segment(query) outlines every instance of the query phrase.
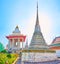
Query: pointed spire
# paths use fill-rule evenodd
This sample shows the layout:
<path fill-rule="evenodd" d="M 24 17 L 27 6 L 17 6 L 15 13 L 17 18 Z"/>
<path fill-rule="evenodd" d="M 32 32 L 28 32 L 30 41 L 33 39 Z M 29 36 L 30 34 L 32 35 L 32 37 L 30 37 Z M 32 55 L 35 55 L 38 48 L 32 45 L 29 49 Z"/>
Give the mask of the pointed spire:
<path fill-rule="evenodd" d="M 37 3 L 37 16 L 36 21 L 36 25 L 39 25 L 39 21 L 38 14 L 38 1 Z"/>
<path fill-rule="evenodd" d="M 35 32 L 41 32 L 41 31 L 39 23 L 38 11 L 38 1 L 37 3 L 37 11 L 36 22 L 35 28 Z"/>

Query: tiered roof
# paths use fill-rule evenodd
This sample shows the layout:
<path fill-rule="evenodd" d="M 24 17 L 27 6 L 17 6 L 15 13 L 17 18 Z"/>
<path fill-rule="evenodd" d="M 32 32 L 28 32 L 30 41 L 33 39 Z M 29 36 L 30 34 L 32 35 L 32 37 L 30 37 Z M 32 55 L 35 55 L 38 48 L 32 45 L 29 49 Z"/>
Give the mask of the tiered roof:
<path fill-rule="evenodd" d="M 23 38 L 24 40 L 22 41 L 25 41 L 26 36 L 22 34 L 21 33 L 18 26 L 16 26 L 16 27 L 12 34 L 8 36 L 6 36 L 7 39 L 18 38 L 22 40 Z"/>
<path fill-rule="evenodd" d="M 57 37 L 53 40 L 51 45 L 50 48 L 51 49 L 60 50 L 60 36 L 58 37 Z"/>

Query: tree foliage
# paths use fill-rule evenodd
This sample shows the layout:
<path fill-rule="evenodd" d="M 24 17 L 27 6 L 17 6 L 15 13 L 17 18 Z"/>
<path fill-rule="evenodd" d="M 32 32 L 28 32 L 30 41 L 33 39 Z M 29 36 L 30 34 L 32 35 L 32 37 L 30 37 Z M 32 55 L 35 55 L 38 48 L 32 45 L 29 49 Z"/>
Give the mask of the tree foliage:
<path fill-rule="evenodd" d="M 11 54 L 8 54 L 7 57 L 10 58 L 11 58 Z"/>
<path fill-rule="evenodd" d="M 4 50 L 0 52 L 4 53 L 6 53 L 8 52 L 4 49 Z"/>
<path fill-rule="evenodd" d="M 0 52 L 4 50 L 4 47 L 2 43 L 0 41 Z"/>
<path fill-rule="evenodd" d="M 8 64 L 6 63 L 11 64 L 16 60 L 16 58 L 19 56 L 16 54 L 12 54 L 4 53 L 0 53 L 0 64 Z"/>

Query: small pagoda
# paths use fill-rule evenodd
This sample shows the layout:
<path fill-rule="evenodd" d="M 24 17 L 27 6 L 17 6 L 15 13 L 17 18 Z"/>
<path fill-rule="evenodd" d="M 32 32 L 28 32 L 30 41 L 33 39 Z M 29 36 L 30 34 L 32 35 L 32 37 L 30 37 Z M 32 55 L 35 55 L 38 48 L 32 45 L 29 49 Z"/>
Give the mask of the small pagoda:
<path fill-rule="evenodd" d="M 10 52 L 17 52 L 20 51 L 21 48 L 21 45 L 20 45 L 22 43 L 22 45 L 23 45 L 23 42 L 25 42 L 25 38 L 27 37 L 25 35 L 21 34 L 20 30 L 20 31 L 18 26 L 16 26 L 15 30 L 13 32 L 11 35 L 6 36 L 7 39 L 8 39 L 9 42 L 8 42 L 8 51 L 10 51 Z M 23 46 L 22 47 L 23 47 Z"/>
<path fill-rule="evenodd" d="M 41 50 L 48 49 L 48 47 L 46 43 L 42 33 L 41 30 L 39 23 L 39 22 L 38 9 L 38 2 L 37 5 L 37 9 L 36 22 L 34 31 L 31 41 L 29 48 L 29 49 L 36 50 Z"/>

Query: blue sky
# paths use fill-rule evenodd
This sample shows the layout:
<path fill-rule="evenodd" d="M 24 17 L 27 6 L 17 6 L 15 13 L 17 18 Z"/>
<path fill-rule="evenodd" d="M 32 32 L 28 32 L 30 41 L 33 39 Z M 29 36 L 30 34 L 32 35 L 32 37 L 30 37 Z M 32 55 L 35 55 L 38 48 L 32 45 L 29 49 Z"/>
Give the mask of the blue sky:
<path fill-rule="evenodd" d="M 0 0 L 0 43 L 1 41 L 4 45 L 5 47 L 6 45 L 8 42 L 8 41 L 5 36 L 6 36 L 12 33 L 16 26 L 17 24 L 19 26 L 21 33 L 25 34 L 26 36 L 27 34 L 29 44 L 31 39 L 31 38 L 34 31 L 34 28 L 36 20 L 36 11 L 37 7 L 36 9 L 37 5 L 37 0 Z M 55 37 L 60 36 L 60 0 L 38 0 L 38 5 L 39 9 L 38 7 L 39 11 L 39 20 L 41 29 L 41 33 L 42 32 L 45 39 L 48 45 L 49 44 L 50 44 Z"/>

